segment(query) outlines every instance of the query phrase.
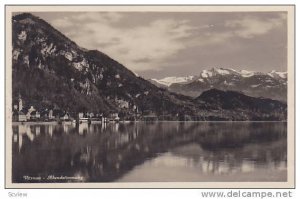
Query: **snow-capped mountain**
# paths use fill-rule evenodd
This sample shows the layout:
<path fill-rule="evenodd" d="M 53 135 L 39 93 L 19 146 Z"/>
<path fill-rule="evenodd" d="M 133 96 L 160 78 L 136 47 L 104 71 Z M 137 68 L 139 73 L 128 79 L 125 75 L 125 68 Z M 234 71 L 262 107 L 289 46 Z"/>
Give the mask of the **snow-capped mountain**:
<path fill-rule="evenodd" d="M 213 69 L 201 71 L 199 75 L 195 76 L 181 77 L 167 77 L 159 80 L 153 79 L 151 80 L 152 84 L 154 81 L 157 86 L 166 87 L 171 91 L 185 95 L 196 97 L 200 95 L 204 91 L 212 88 L 216 88 L 222 90 L 230 90 L 242 92 L 248 95 L 256 97 L 263 97 L 286 101 L 287 97 L 287 72 L 279 72 L 274 70 L 270 72 L 266 73 L 251 71 L 220 68 L 211 68 Z"/>
<path fill-rule="evenodd" d="M 167 87 L 171 85 L 171 84 L 178 83 L 182 83 L 180 84 L 191 82 L 194 78 L 195 76 L 178 77 L 174 77 L 175 76 L 171 77 L 166 77 L 162 79 L 151 79 L 151 82 L 158 85 L 167 86 Z"/>
<path fill-rule="evenodd" d="M 283 79 L 287 79 L 287 72 L 278 72 L 274 70 L 270 72 L 269 71 L 268 75 L 274 78 L 278 78 L 281 79 L 279 78 Z"/>

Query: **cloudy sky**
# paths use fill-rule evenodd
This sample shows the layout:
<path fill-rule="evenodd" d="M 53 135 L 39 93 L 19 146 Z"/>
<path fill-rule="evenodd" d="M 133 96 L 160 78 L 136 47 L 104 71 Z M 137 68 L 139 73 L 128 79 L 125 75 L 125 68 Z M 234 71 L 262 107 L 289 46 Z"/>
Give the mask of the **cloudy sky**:
<path fill-rule="evenodd" d="M 201 70 L 217 67 L 241 69 L 266 72 L 271 70 L 286 71 L 287 65 L 287 26 L 286 13 L 282 12 L 197 12 L 190 13 L 168 12 L 82 12 L 78 13 L 70 12 L 66 13 L 60 12 L 44 12 L 42 13 L 32 13 L 45 20 L 82 47 L 89 49 L 96 49 L 107 54 L 133 71 L 146 78 L 159 78 L 167 76 L 182 76 L 199 74 Z"/>

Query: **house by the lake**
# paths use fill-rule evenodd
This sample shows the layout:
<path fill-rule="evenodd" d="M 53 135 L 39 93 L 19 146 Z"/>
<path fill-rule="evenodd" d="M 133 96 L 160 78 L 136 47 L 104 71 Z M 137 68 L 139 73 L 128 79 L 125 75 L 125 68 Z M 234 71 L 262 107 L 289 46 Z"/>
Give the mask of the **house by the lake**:
<path fill-rule="evenodd" d="M 30 119 L 32 120 L 36 120 L 41 118 L 39 117 L 41 117 L 39 112 L 37 111 L 32 111 L 30 114 Z"/>
<path fill-rule="evenodd" d="M 64 121 L 69 120 L 70 119 L 70 115 L 67 113 L 65 113 L 61 115 L 60 119 Z"/>
<path fill-rule="evenodd" d="M 23 122 L 23 121 L 27 121 L 27 119 L 26 114 L 21 111 L 19 111 L 18 114 L 18 121 Z"/>
<path fill-rule="evenodd" d="M 119 118 L 118 113 L 110 113 L 109 116 L 109 121 L 119 121 L 120 120 L 120 116 Z"/>
<path fill-rule="evenodd" d="M 27 119 L 26 115 L 23 111 L 19 111 L 15 110 L 16 111 L 13 111 L 12 117 L 13 121 L 18 122 L 18 121 L 21 122 L 27 121 Z"/>
<path fill-rule="evenodd" d="M 157 121 L 158 119 L 158 117 L 154 112 L 150 111 L 144 111 L 143 115 L 142 116 L 142 120 L 145 121 Z"/>

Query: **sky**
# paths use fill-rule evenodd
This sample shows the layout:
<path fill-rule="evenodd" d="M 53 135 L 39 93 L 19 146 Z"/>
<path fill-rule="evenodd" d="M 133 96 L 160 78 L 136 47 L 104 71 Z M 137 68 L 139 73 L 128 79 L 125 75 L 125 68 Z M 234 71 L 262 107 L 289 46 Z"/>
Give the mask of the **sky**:
<path fill-rule="evenodd" d="M 177 76 L 198 75 L 203 70 L 215 67 L 220 68 L 232 68 L 238 70 L 243 70 L 267 72 L 274 70 L 279 71 L 287 71 L 287 16 L 285 12 L 37 12 L 33 14 L 45 20 L 72 40 L 76 42 L 79 46 L 91 50 L 96 49 L 108 55 L 144 78 L 161 78 L 169 76 Z"/>

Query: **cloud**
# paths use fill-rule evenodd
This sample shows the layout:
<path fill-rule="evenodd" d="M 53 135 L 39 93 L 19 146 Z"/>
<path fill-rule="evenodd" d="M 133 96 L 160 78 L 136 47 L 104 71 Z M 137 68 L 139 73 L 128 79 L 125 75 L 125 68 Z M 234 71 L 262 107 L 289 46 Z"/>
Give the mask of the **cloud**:
<path fill-rule="evenodd" d="M 208 25 L 204 28 L 197 30 L 201 33 L 188 42 L 191 44 L 188 46 L 196 46 L 194 45 L 205 47 L 209 46 L 224 45 L 231 45 L 231 41 L 234 39 L 239 39 L 250 40 L 254 41 L 258 37 L 269 33 L 277 28 L 284 30 L 284 26 L 286 21 L 286 14 L 281 13 L 270 17 L 266 18 L 253 15 L 246 15 L 241 18 L 237 19 L 224 20 L 224 22 L 216 25 Z"/>
<path fill-rule="evenodd" d="M 187 47 L 182 40 L 191 36 L 191 31 L 195 29 L 185 20 L 161 19 L 153 20 L 146 24 L 141 24 L 131 28 L 117 26 L 116 23 L 120 23 L 123 17 L 123 15 L 119 13 L 84 13 L 66 17 L 60 19 L 52 20 L 52 24 L 59 29 L 63 29 L 63 32 L 80 46 L 89 49 L 97 49 L 107 54 L 120 62 L 129 68 L 135 71 L 151 70 L 157 70 L 161 69 L 161 65 L 164 60 L 177 53 L 181 50 Z"/>
<path fill-rule="evenodd" d="M 143 58 L 141 59 L 137 59 L 133 61 L 136 63 L 147 63 L 151 62 L 151 59 L 147 58 Z"/>
<path fill-rule="evenodd" d="M 70 23 L 69 18 L 65 17 L 61 18 L 59 18 L 54 20 L 52 23 L 56 28 L 62 28 L 60 27 L 66 28 L 70 28 L 74 26 L 74 25 Z"/>
<path fill-rule="evenodd" d="M 214 23 L 207 22 L 203 23 L 198 23 L 198 19 L 184 18 L 178 19 L 170 17 L 152 17 L 151 20 L 141 20 L 142 22 L 129 23 L 133 18 L 126 13 L 102 12 L 84 12 L 64 16 L 60 18 L 53 19 L 50 23 L 79 45 L 87 49 L 96 49 L 105 53 L 135 72 L 151 70 L 163 70 L 167 67 L 172 67 L 172 64 L 185 65 L 183 64 L 191 60 L 178 60 L 177 57 L 185 50 L 196 47 L 199 49 L 212 49 L 209 47 L 223 47 L 227 45 L 231 45 L 233 40 L 237 41 L 236 39 L 252 42 L 258 37 L 270 33 L 279 28 L 283 29 L 286 21 L 286 14 L 280 13 L 266 17 L 263 15 L 246 13 L 240 17 L 224 19 L 220 18 Z M 131 26 L 123 25 L 125 22 Z"/>
<path fill-rule="evenodd" d="M 231 33 L 233 33 L 237 36 L 244 38 L 252 38 L 256 36 L 265 34 L 274 29 L 275 28 L 280 27 L 284 24 L 285 16 L 284 14 L 279 14 L 278 17 L 266 19 L 262 19 L 255 17 L 251 16 L 247 16 L 241 19 L 226 21 L 225 26 L 235 30 Z"/>
<path fill-rule="evenodd" d="M 93 12 L 89 13 L 83 13 L 73 16 L 72 18 L 80 22 L 94 22 L 92 21 L 98 22 L 103 21 L 103 22 L 107 21 L 111 22 L 115 22 L 119 21 L 122 17 L 123 16 L 119 13 L 113 12 Z"/>

